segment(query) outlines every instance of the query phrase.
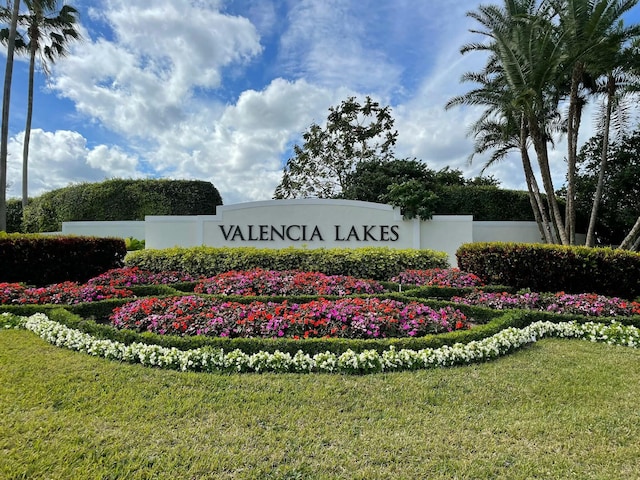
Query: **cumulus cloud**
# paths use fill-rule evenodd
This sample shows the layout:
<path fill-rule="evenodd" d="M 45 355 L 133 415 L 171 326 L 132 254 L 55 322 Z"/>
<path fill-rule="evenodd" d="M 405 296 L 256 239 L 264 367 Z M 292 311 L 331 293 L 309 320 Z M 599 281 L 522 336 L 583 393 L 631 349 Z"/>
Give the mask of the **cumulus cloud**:
<path fill-rule="evenodd" d="M 33 129 L 31 135 L 28 168 L 28 191 L 30 196 L 36 196 L 50 190 L 61 188 L 73 183 L 101 181 L 106 177 L 116 177 L 129 178 L 142 176 L 137 171 L 138 159 L 134 156 L 124 153 L 120 148 L 101 145 L 89 149 L 86 140 L 79 132 L 60 130 L 53 132 L 47 132 L 40 129 Z M 7 192 L 7 197 L 21 197 L 22 155 L 24 131 L 10 139 L 8 146 L 8 170 L 7 177 L 11 186 Z"/>

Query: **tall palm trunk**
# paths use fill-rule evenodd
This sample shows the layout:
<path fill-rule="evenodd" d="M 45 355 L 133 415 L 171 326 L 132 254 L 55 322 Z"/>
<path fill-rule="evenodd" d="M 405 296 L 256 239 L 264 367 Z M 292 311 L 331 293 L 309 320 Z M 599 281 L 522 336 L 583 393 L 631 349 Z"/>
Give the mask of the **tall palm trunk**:
<path fill-rule="evenodd" d="M 521 120 L 520 131 L 520 149 L 523 168 L 531 205 L 535 220 L 539 228 L 542 240 L 548 244 L 553 243 L 553 237 L 551 233 L 551 228 L 549 219 L 547 215 L 545 206 L 540 195 L 538 185 L 532 167 L 527 147 L 527 139 L 528 137 L 524 115 Z"/>
<path fill-rule="evenodd" d="M 550 210 L 552 220 L 560 242 L 563 245 L 568 245 L 569 241 L 565 231 L 563 219 L 560 210 L 555 193 L 549 163 L 546 139 L 542 133 L 535 117 L 529 119 L 529 129 L 531 133 L 531 137 L 538 160 L 540 171 Z"/>
<path fill-rule="evenodd" d="M 607 88 L 607 99 L 606 112 L 604 120 L 603 135 L 603 139 L 598 180 L 594 197 L 587 234 L 586 246 L 594 246 L 595 242 L 595 229 L 596 221 L 604 185 L 606 169 L 608 160 L 609 135 L 612 110 L 612 106 L 615 94 L 615 79 L 612 72 L 608 73 Z"/>
<path fill-rule="evenodd" d="M 36 54 L 38 50 L 37 28 L 31 28 L 30 34 L 30 56 L 29 71 L 28 94 L 28 100 L 25 130 L 23 143 L 22 184 L 22 202 L 23 212 L 28 203 L 28 161 L 31 129 L 33 108 L 35 65 Z"/>
<path fill-rule="evenodd" d="M 568 153 L 567 156 L 567 193 L 565 213 L 565 228 L 570 244 L 575 244 L 575 221 L 576 217 L 575 208 L 575 187 L 578 135 L 581 119 L 582 108 L 578 92 L 583 69 L 581 64 L 577 64 L 573 69 L 571 81 L 570 92 L 567 132 Z"/>
<path fill-rule="evenodd" d="M 8 140 L 10 100 L 13 64 L 13 60 L 18 17 L 20 4 L 20 0 L 14 0 L 8 42 L 7 55 L 3 96 L 2 120 L 0 146 L 0 231 L 6 231 L 7 227 L 7 212 L 6 197 L 7 175 Z"/>

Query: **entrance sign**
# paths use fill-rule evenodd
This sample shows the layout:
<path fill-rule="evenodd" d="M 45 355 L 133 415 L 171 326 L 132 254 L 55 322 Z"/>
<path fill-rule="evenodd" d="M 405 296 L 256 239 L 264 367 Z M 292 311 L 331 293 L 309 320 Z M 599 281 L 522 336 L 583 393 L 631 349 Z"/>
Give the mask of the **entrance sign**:
<path fill-rule="evenodd" d="M 400 248 L 432 249 L 447 252 L 451 258 L 458 246 L 472 240 L 472 216 L 439 216 L 430 221 L 404 220 L 399 209 L 389 205 L 358 201 L 325 199 L 293 199 L 254 202 L 223 206 L 218 206 L 216 215 L 190 216 L 146 216 L 145 221 L 146 248 L 167 248 L 175 246 L 247 246 L 261 248 L 305 247 L 310 248 L 355 248 L 369 246 Z"/>
<path fill-rule="evenodd" d="M 62 233 L 101 236 L 131 237 L 146 241 L 146 248 L 160 249 L 173 247 L 212 246 L 271 248 L 354 248 L 371 246 L 404 249 L 428 249 L 447 252 L 451 266 L 457 265 L 455 253 L 463 243 L 486 241 L 520 242 L 537 243 L 541 241 L 536 222 L 474 222 L 471 215 L 434 216 L 429 220 L 404 220 L 399 209 L 389 205 L 357 201 L 325 199 L 292 199 L 264 201 L 218 206 L 216 215 L 188 216 L 147 216 L 143 222 L 63 222 Z"/>

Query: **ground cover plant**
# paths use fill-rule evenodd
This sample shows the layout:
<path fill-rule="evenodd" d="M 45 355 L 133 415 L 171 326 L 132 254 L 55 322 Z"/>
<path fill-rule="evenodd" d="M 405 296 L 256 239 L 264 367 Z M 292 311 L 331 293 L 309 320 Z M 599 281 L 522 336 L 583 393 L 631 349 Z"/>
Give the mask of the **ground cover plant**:
<path fill-rule="evenodd" d="M 36 304 L 40 305 L 49 304 L 75 304 L 88 302 L 92 302 L 117 298 L 128 298 L 134 296 L 133 292 L 129 290 L 112 286 L 108 286 L 88 284 L 79 284 L 75 282 L 64 282 L 42 287 L 28 287 L 19 283 L 0 283 L 0 304 L 16 304 L 20 305 L 31 304 Z"/>
<path fill-rule="evenodd" d="M 570 478 L 593 479 L 635 478 L 640 468 L 640 426 L 636 399 L 640 397 L 640 350 L 568 339 L 546 339 L 492 362 L 449 368 L 360 376 L 325 374 L 253 374 L 237 375 L 179 372 L 110 361 L 58 348 L 23 330 L 0 330 L 0 478 L 15 479 L 125 478 L 130 480 L 187 478 L 192 479 L 312 479 L 455 478 L 493 479 Z"/>
<path fill-rule="evenodd" d="M 248 296 L 271 295 L 336 295 L 340 296 L 356 294 L 372 294 L 384 292 L 384 287 L 379 283 L 372 280 L 358 279 L 351 276 L 337 275 L 327 275 L 319 272 L 281 271 L 258 269 L 244 271 L 230 271 L 198 282 L 195 288 L 196 293 L 236 295 Z"/>
<path fill-rule="evenodd" d="M 1 478 L 437 478 L 632 478 L 640 468 L 640 422 L 635 422 L 640 381 L 640 336 L 637 328 L 607 319 L 589 322 L 584 308 L 574 311 L 586 321 L 537 322 L 503 330 L 476 341 L 437 348 L 307 354 L 228 351 L 210 347 L 185 350 L 140 343 L 124 343 L 95 337 L 57 322 L 40 313 L 27 317 L 1 315 L 0 324 L 28 329 L 51 344 L 84 353 L 80 354 L 47 346 L 42 340 L 19 329 L 0 327 L 0 447 L 3 452 L 0 473 Z M 189 294 L 184 297 L 219 304 L 232 300 Z M 174 296 L 131 299 L 130 306 L 137 302 L 184 298 Z M 364 295 L 331 301 L 384 300 Z M 476 327 L 444 335 L 473 333 Z M 527 310 L 512 310 L 504 315 L 527 314 Z M 634 313 L 617 312 L 621 322 Z M 590 295 L 579 301 L 605 301 Z M 182 372 L 146 368 L 142 366 L 162 367 Z M 254 303 L 248 298 L 242 309 Z M 267 372 L 290 372 L 278 376 Z"/>
<path fill-rule="evenodd" d="M 452 302 L 469 305 L 481 305 L 500 310 L 510 308 L 538 310 L 564 314 L 574 314 L 597 317 L 608 317 L 640 315 L 640 302 L 630 301 L 618 298 L 594 294 L 568 294 L 564 292 L 552 293 L 523 292 L 512 294 L 504 292 L 500 293 L 491 293 L 478 290 L 461 297 L 453 297 Z"/>
<path fill-rule="evenodd" d="M 456 268 L 449 268 L 445 269 L 440 268 L 436 269 L 418 270 L 412 269 L 404 271 L 390 279 L 390 281 L 396 283 L 404 285 L 427 286 L 452 287 L 460 288 L 473 287 L 478 287 L 484 285 L 480 278 L 471 273 L 463 272 Z"/>
<path fill-rule="evenodd" d="M 424 335 L 468 328 L 467 318 L 461 311 L 448 307 L 436 309 L 415 301 L 406 303 L 391 299 L 365 298 L 347 298 L 336 300 L 320 299 L 305 303 L 285 302 L 280 303 L 255 301 L 248 304 L 194 296 L 158 297 L 140 299 L 116 308 L 111 317 L 111 323 L 118 328 L 125 328 L 162 334 L 201 335 L 229 337 L 265 338 L 286 336 L 296 339 L 314 337 L 363 338 L 381 338 Z"/>
<path fill-rule="evenodd" d="M 161 284 L 163 285 L 181 282 L 192 282 L 198 280 L 200 277 L 177 271 L 170 271 L 154 272 L 136 267 L 123 267 L 110 270 L 89 280 L 88 285 L 98 285 L 116 287 L 126 287 L 138 285 L 156 285 Z"/>

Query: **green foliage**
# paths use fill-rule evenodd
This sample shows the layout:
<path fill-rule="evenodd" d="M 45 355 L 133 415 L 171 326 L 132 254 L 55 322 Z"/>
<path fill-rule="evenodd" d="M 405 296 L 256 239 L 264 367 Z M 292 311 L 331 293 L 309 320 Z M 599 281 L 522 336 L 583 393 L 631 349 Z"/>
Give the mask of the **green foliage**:
<path fill-rule="evenodd" d="M 430 219 L 434 214 L 439 197 L 435 192 L 431 190 L 423 183 L 417 180 L 411 180 L 400 184 L 394 184 L 390 186 L 386 197 L 391 205 L 400 207 L 405 219 L 410 219 L 418 217 L 422 219 Z"/>
<path fill-rule="evenodd" d="M 145 240 L 142 240 L 136 239 L 132 237 L 129 237 L 125 239 L 125 243 L 127 250 L 128 251 L 132 251 L 141 250 L 145 248 Z"/>
<path fill-rule="evenodd" d="M 475 221 L 534 221 L 529 198 L 527 192 L 521 191 L 499 189 L 495 186 L 478 184 L 478 180 L 473 180 L 466 184 L 440 184 L 435 182 L 430 184 L 415 180 L 411 180 L 402 184 L 395 184 L 390 187 L 386 198 L 392 205 L 400 207 L 405 218 L 413 218 L 418 216 L 424 219 L 431 218 L 432 214 L 451 215 L 473 215 Z"/>
<path fill-rule="evenodd" d="M 293 248 L 279 249 L 193 247 L 191 248 L 176 248 L 161 250 L 142 250 L 128 254 L 125 261 L 128 266 L 134 266 L 153 271 L 179 270 L 195 275 L 212 276 L 232 270 L 245 270 L 255 268 L 278 270 L 293 270 L 316 271 L 331 275 L 346 275 L 377 280 L 386 280 L 406 269 L 445 268 L 448 264 L 446 253 L 427 250 L 376 248 L 372 247 L 353 249 L 297 249 Z"/>
<path fill-rule="evenodd" d="M 473 215 L 475 221 L 535 221 L 529 199 L 528 193 L 524 191 L 506 190 L 490 186 L 471 186 L 446 186 L 441 188 L 438 193 L 438 200 L 434 208 L 437 214 L 450 215 Z"/>
<path fill-rule="evenodd" d="M 458 264 L 461 270 L 476 274 L 486 283 L 503 284 L 518 288 L 527 288 L 540 292 L 595 293 L 632 299 L 640 294 L 640 254 L 631 252 L 606 248 L 595 248 L 537 244 L 499 243 L 474 243 L 462 245 L 457 252 Z"/>
<path fill-rule="evenodd" d="M 401 184 L 413 180 L 425 183 L 432 182 L 434 171 L 429 169 L 425 163 L 416 160 L 398 159 L 383 161 L 379 159 L 358 162 L 354 171 L 348 174 L 343 191 L 341 196 L 345 199 L 385 203 L 389 187 L 394 184 Z"/>
<path fill-rule="evenodd" d="M 66 281 L 83 282 L 112 268 L 122 267 L 126 251 L 124 240 L 112 238 L 76 237 L 10 234 L 1 234 L 0 239 L 0 282 L 22 282 L 34 285 L 44 285 Z"/>
<path fill-rule="evenodd" d="M 24 231 L 33 232 L 60 231 L 63 221 L 102 221 L 125 220 L 144 220 L 145 215 L 193 215 L 214 214 L 217 205 L 222 205 L 222 200 L 216 188 L 209 182 L 185 180 L 154 180 L 113 179 L 98 183 L 83 183 L 48 192 L 32 200 L 25 210 L 24 223 Z"/>
<path fill-rule="evenodd" d="M 354 97 L 350 97 L 337 107 L 331 107 L 325 127 L 313 123 L 303 135 L 303 146 L 294 145 L 294 157 L 288 159 L 283 171 L 283 177 L 273 196 L 277 199 L 314 197 L 323 198 L 334 198 L 340 195 L 346 184 L 347 178 L 359 162 L 370 161 L 387 161 L 393 159 L 393 150 L 398 132 L 393 130 L 394 120 L 391 115 L 389 106 L 382 107 L 367 96 L 365 102 L 361 104 Z"/>
<path fill-rule="evenodd" d="M 7 202 L 7 233 L 18 233 L 22 232 L 22 221 L 23 213 L 22 204 L 21 200 L 17 199 L 8 199 Z"/>
<path fill-rule="evenodd" d="M 595 233 L 597 243 L 601 245 L 619 245 L 633 226 L 640 212 L 640 184 L 638 180 L 640 176 L 640 128 L 637 128 L 633 133 L 623 136 L 621 140 L 610 144 L 607 167 L 605 171 L 605 175 L 602 199 L 599 207 Z M 578 157 L 578 174 L 576 180 L 576 204 L 578 209 L 590 212 L 597 183 L 600 167 L 600 159 L 602 144 L 602 135 L 591 138 L 582 148 Z"/>

